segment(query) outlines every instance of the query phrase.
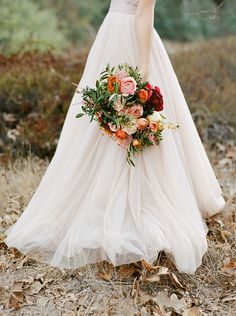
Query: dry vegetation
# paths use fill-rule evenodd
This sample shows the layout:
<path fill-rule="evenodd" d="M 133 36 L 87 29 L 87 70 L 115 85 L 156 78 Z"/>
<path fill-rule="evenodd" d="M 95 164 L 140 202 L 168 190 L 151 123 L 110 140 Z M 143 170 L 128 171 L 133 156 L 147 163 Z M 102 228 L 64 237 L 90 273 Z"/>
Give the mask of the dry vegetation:
<path fill-rule="evenodd" d="M 75 270 L 60 270 L 38 262 L 22 255 L 15 249 L 7 249 L 5 244 L 1 241 L 0 259 L 0 315 L 131 315 L 182 315 L 186 316 L 205 315 L 236 315 L 236 297 L 235 293 L 236 281 L 236 247 L 235 230 L 236 226 L 235 199 L 236 188 L 235 175 L 236 150 L 229 141 L 228 145 L 223 146 L 218 143 L 218 150 L 211 153 L 211 160 L 220 182 L 224 189 L 224 195 L 227 201 L 225 209 L 221 212 L 207 221 L 209 228 L 208 238 L 209 246 L 208 252 L 204 255 L 202 265 L 197 270 L 196 275 L 190 275 L 176 271 L 175 267 L 166 257 L 164 253 L 160 253 L 154 266 L 141 262 L 114 268 L 106 262 L 91 265 Z M 30 157 L 26 159 L 20 159 L 1 169 L 0 182 L 0 216 L 1 239 L 3 242 L 5 229 L 15 221 L 24 209 L 38 184 L 49 162 L 35 157 Z"/>

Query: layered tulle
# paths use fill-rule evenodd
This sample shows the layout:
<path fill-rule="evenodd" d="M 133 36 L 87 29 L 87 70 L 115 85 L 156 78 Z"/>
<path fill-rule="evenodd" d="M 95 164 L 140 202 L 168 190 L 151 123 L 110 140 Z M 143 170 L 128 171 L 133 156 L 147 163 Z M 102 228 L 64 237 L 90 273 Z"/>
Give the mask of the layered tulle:
<path fill-rule="evenodd" d="M 6 242 L 8 246 L 15 247 L 24 253 L 38 255 L 44 261 L 54 266 L 69 268 L 75 268 L 90 263 L 106 260 L 116 265 L 128 263 L 144 259 L 151 263 L 156 259 L 159 251 L 164 250 L 173 260 L 179 271 L 193 273 L 201 263 L 203 254 L 207 251 L 207 227 L 203 218 L 217 213 L 225 204 L 222 193 L 198 134 L 177 79 L 164 47 L 155 29 L 153 27 L 153 42 L 151 54 L 149 80 L 160 87 L 164 96 L 165 106 L 164 112 L 169 119 L 180 124 L 179 131 L 165 131 L 160 146 L 148 148 L 137 155 L 134 168 L 126 162 L 126 150 L 115 143 L 109 136 L 101 134 L 96 122 L 91 123 L 86 115 L 79 119 L 74 118 L 81 108 L 81 95 L 75 92 L 70 105 L 55 154 L 35 193 L 18 221 L 8 232 Z M 133 66 L 138 65 L 137 46 L 135 35 L 135 15 L 109 11 L 102 24 L 88 56 L 83 75 L 79 83 L 81 87 L 95 85 L 95 81 L 108 62 L 112 65 L 126 62 Z"/>

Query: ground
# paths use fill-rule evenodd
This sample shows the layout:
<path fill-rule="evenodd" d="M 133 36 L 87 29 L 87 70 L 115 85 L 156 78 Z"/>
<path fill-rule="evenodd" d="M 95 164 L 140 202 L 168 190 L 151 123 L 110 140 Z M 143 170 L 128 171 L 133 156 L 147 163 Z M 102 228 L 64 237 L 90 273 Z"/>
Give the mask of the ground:
<path fill-rule="evenodd" d="M 38 262 L 20 254 L 16 249 L 8 249 L 3 241 L 5 229 L 15 222 L 27 204 L 47 167 L 48 162 L 35 157 L 30 157 L 26 159 L 19 159 L 9 165 L 1 167 L 0 180 L 0 305 L 0 315 L 92 315 L 123 315 L 127 316 L 166 315 L 182 315 L 186 316 L 205 315 L 236 315 L 236 297 L 235 293 L 236 279 L 236 241 L 235 230 L 236 226 L 235 199 L 236 188 L 235 173 L 236 151 L 233 145 L 229 142 L 228 146 L 218 145 L 214 151 L 208 151 L 210 159 L 222 188 L 227 203 L 223 211 L 206 220 L 209 227 L 208 238 L 209 251 L 204 255 L 202 263 L 194 275 L 179 273 L 165 255 L 165 253 L 160 253 L 155 265 L 151 266 L 144 261 L 115 268 L 105 262 L 91 265 L 75 270 L 60 270 Z"/>

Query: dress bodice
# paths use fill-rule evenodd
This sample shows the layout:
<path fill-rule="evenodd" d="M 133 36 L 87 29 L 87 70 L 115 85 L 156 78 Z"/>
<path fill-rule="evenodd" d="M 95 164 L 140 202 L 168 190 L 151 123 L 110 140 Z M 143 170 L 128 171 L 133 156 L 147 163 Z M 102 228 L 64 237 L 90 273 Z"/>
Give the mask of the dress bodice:
<path fill-rule="evenodd" d="M 111 12 L 115 12 L 128 13 L 135 14 L 137 9 L 138 3 L 139 0 L 111 0 L 109 10 Z"/>

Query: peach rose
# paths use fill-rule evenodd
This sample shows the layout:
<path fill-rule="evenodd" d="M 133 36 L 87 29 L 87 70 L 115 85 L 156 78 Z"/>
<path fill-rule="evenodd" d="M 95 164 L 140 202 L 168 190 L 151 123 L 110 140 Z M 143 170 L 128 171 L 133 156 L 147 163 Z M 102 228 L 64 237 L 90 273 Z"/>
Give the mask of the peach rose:
<path fill-rule="evenodd" d="M 132 142 L 133 138 L 131 135 L 127 135 L 126 138 L 122 139 L 117 139 L 117 143 L 123 147 L 125 148 L 128 147 L 131 142 Z"/>
<path fill-rule="evenodd" d="M 132 144 L 134 147 L 138 147 L 141 146 L 141 142 L 137 139 L 134 139 L 132 143 Z"/>
<path fill-rule="evenodd" d="M 143 108 L 142 105 L 136 104 L 138 105 L 133 105 L 130 109 L 129 107 L 128 114 L 129 114 L 135 117 L 139 117 L 142 116 L 143 112 Z"/>
<path fill-rule="evenodd" d="M 136 84 L 137 86 L 135 79 L 132 77 L 128 77 L 121 79 L 120 84 L 120 92 L 125 96 L 129 96 L 127 95 L 132 94 L 134 93 L 136 89 Z"/>
<path fill-rule="evenodd" d="M 151 121 L 150 123 L 149 121 L 149 126 L 152 131 L 156 132 L 158 128 L 158 123 L 153 121 Z"/>
<path fill-rule="evenodd" d="M 139 118 L 137 121 L 137 127 L 139 130 L 143 130 L 144 129 L 148 126 L 148 120 L 147 120 L 144 118 Z"/>

